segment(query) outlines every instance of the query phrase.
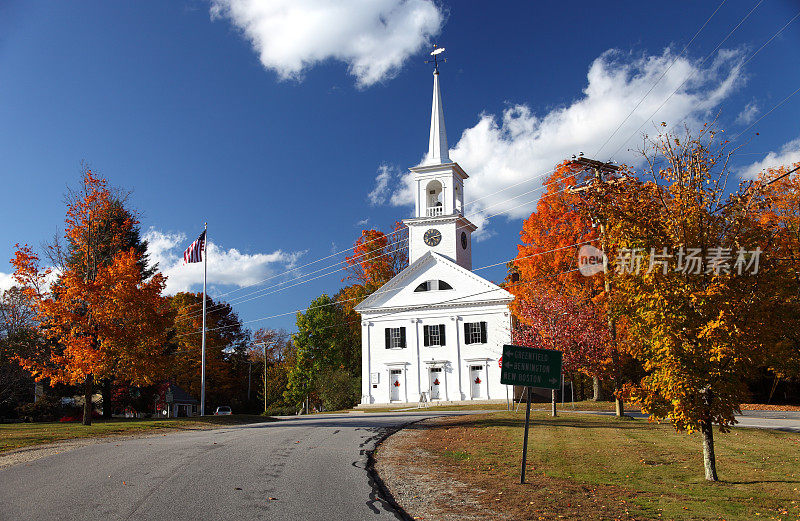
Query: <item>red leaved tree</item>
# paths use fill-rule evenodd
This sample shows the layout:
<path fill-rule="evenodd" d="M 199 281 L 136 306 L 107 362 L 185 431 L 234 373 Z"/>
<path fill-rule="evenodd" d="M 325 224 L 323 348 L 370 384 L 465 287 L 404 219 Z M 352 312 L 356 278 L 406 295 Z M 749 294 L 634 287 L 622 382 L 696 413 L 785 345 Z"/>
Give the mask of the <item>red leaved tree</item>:
<path fill-rule="evenodd" d="M 40 268 L 38 257 L 28 246 L 18 246 L 12 262 L 15 268 L 14 277 L 32 303 L 36 313 L 36 319 L 49 342 L 35 352 L 19 357 L 19 362 L 39 380 L 48 378 L 54 383 L 83 384 L 85 397 L 83 423 L 91 425 L 92 399 L 95 380 L 123 375 L 125 380 L 137 385 L 151 384 L 162 374 L 166 357 L 162 354 L 167 344 L 172 314 L 162 294 L 166 279 L 160 273 L 145 281 L 142 272 L 142 253 L 130 248 L 121 250 L 108 245 L 122 244 L 136 223 L 132 218 L 109 219 L 116 205 L 105 181 L 86 169 L 83 176 L 81 196 L 69 200 L 66 218 L 65 237 L 73 252 L 72 260 L 64 268 L 52 286 L 48 287 L 49 270 Z"/>

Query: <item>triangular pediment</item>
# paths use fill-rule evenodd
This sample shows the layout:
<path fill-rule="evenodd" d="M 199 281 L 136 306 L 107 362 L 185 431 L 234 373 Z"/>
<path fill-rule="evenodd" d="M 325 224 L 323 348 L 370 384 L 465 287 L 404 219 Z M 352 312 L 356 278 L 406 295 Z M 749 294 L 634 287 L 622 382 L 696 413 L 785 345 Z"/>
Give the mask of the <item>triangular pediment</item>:
<path fill-rule="evenodd" d="M 513 300 L 513 295 L 494 284 L 455 263 L 446 257 L 429 251 L 355 307 L 359 313 L 367 313 L 392 309 L 407 309 L 452 306 L 507 303 Z M 419 286 L 428 281 L 442 281 L 452 288 L 443 290 L 415 291 Z"/>

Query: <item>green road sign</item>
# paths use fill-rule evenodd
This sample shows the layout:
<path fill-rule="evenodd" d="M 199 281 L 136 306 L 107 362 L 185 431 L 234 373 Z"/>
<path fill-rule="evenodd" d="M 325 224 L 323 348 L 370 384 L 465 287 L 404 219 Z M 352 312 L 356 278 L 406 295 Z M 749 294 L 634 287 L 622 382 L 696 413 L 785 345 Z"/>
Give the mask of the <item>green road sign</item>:
<path fill-rule="evenodd" d="M 560 351 L 512 345 L 504 345 L 503 350 L 501 376 L 501 384 L 525 386 L 550 389 L 558 389 L 561 385 L 562 355 Z"/>

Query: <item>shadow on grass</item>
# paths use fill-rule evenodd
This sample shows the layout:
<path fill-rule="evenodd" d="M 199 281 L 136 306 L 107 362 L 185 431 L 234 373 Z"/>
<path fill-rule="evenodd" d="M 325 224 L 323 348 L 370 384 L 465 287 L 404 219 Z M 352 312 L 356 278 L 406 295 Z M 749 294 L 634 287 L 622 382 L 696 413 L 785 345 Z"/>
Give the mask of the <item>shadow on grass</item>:
<path fill-rule="evenodd" d="M 733 485 L 744 485 L 763 484 L 778 483 L 795 484 L 799 484 L 800 480 L 763 480 L 741 481 L 730 481 L 722 479 L 716 483 L 722 484 Z"/>
<path fill-rule="evenodd" d="M 649 424 L 632 418 L 616 419 L 597 419 L 585 417 L 577 418 L 558 417 L 545 419 L 531 417 L 530 427 L 559 427 L 585 429 L 606 429 L 610 428 L 625 429 L 633 429 L 648 428 Z M 445 430 L 456 427 L 469 427 L 486 428 L 503 427 L 514 428 L 523 427 L 525 423 L 524 417 L 518 418 L 476 418 L 467 416 L 458 418 L 441 424 L 437 423 L 412 424 L 405 427 L 406 429 Z"/>

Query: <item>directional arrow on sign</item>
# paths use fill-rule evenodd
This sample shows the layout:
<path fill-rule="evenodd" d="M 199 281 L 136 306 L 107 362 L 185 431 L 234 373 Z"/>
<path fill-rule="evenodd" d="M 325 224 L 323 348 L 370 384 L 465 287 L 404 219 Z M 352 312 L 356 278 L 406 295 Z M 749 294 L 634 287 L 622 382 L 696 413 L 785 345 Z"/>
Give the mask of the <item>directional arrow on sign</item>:
<path fill-rule="evenodd" d="M 550 381 L 551 385 L 554 385 L 558 383 L 558 379 L 554 378 L 551 378 Z"/>

